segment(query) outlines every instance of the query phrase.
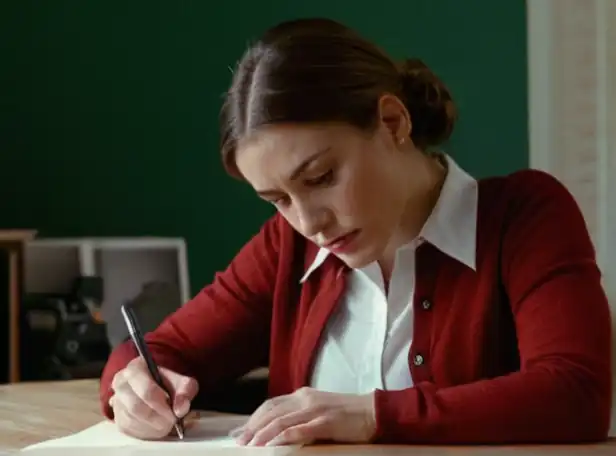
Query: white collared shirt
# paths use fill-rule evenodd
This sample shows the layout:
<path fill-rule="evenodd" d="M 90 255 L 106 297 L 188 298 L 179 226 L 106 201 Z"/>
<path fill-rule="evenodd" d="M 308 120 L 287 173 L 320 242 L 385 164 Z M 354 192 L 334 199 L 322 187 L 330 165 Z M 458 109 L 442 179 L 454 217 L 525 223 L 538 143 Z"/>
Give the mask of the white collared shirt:
<path fill-rule="evenodd" d="M 311 378 L 311 387 L 324 391 L 361 394 L 370 392 L 375 389 L 398 390 L 413 386 L 408 359 L 413 333 L 413 298 L 415 286 L 415 256 L 417 247 L 423 242 L 429 242 L 446 254 L 475 270 L 477 206 L 478 200 L 476 179 L 465 173 L 450 157 L 446 156 L 448 173 L 436 205 L 416 239 L 397 250 L 388 293 L 386 293 L 380 266 L 375 262 L 349 273 L 345 294 L 328 322 L 321 339 Z M 330 253 L 327 249 L 321 249 L 300 281 L 304 282 L 325 260 Z"/>

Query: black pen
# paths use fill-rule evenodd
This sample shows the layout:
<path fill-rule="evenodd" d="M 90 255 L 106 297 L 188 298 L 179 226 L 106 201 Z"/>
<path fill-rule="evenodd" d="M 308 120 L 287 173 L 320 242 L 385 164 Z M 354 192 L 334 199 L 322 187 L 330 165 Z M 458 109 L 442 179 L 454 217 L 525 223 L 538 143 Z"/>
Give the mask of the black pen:
<path fill-rule="evenodd" d="M 133 310 L 129 305 L 125 304 L 121 306 L 121 311 L 129 331 L 129 333 L 140 355 L 145 361 L 148 369 L 154 381 L 166 392 L 171 401 L 172 399 L 170 392 L 164 383 L 162 376 L 148 349 Z M 178 418 L 174 426 L 178 436 L 180 439 L 184 439 L 184 428 L 182 419 Z"/>

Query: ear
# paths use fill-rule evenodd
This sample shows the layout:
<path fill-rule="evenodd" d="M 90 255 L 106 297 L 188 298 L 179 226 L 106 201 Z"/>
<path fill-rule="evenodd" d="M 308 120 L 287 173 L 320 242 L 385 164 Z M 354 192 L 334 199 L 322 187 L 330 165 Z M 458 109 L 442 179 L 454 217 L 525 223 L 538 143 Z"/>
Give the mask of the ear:
<path fill-rule="evenodd" d="M 412 125 L 409 112 L 402 101 L 397 96 L 390 94 L 385 94 L 379 99 L 378 108 L 379 120 L 382 125 L 386 128 L 395 144 L 402 144 L 409 138 L 412 130 Z"/>

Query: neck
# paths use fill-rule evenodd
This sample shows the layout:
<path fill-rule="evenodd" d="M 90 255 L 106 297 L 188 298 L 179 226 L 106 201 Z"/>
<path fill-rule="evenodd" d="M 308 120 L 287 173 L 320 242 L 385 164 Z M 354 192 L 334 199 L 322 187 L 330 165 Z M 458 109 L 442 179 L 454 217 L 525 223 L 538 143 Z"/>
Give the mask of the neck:
<path fill-rule="evenodd" d="M 396 251 L 401 246 L 406 244 L 416 238 L 432 212 L 437 202 L 447 174 L 446 164 L 438 156 L 426 155 L 422 157 L 421 166 L 416 175 L 424 177 L 419 184 L 415 184 L 409 191 L 410 195 L 401 219 L 401 224 L 392 238 L 389 247 L 379 262 L 385 279 L 388 280 L 393 269 Z"/>
<path fill-rule="evenodd" d="M 401 220 L 400 231 L 406 238 L 406 242 L 416 238 L 420 232 L 433 210 L 439 198 L 447 173 L 446 163 L 442 161 L 441 157 L 433 155 L 425 155 L 424 160 L 423 179 L 420 187 L 411 189 L 407 204 Z"/>

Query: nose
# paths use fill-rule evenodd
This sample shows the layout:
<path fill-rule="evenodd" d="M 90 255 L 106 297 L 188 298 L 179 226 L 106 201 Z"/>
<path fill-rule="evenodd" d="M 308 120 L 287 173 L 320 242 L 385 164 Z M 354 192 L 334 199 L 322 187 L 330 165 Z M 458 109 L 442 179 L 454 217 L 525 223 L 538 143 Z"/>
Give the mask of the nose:
<path fill-rule="evenodd" d="M 312 238 L 325 230 L 331 218 L 328 209 L 321 205 L 297 204 L 296 207 L 296 217 L 299 230 L 306 238 Z"/>

